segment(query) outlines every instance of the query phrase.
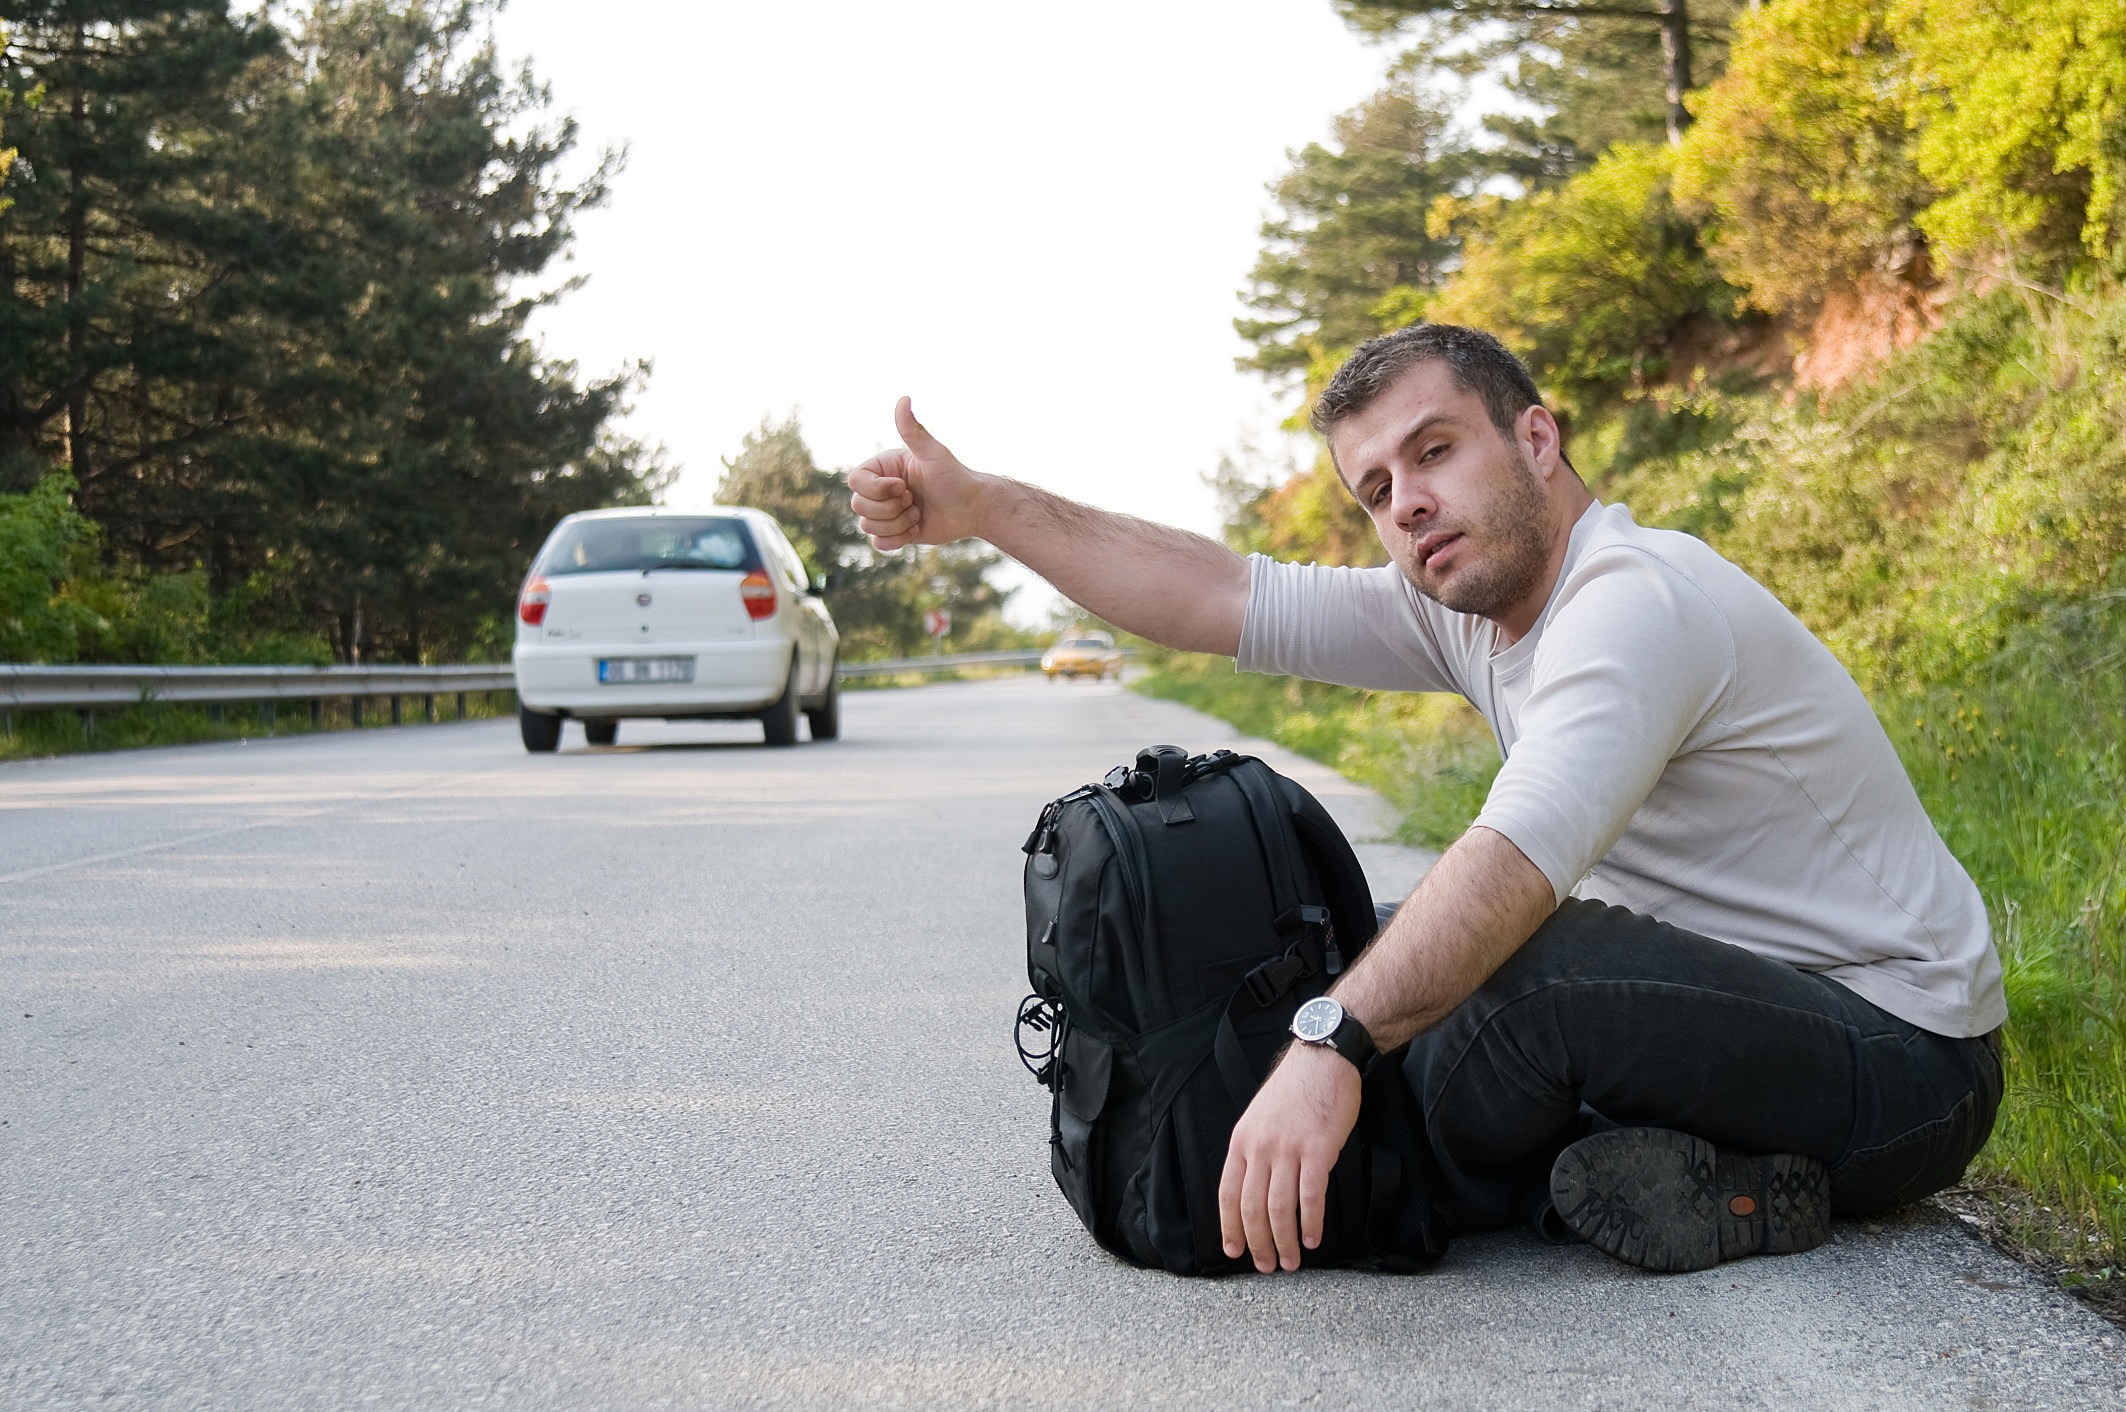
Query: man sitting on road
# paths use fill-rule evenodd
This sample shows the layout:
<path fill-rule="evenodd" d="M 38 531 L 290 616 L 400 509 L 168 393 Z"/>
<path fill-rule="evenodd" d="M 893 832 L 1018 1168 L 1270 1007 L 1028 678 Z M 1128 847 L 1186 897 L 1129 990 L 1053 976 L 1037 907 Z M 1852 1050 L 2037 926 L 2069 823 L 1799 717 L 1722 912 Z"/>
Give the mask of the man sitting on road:
<path fill-rule="evenodd" d="M 1529 1220 L 1651 1269 L 1695 1269 L 1746 1253 L 1805 1250 L 1826 1239 L 1830 1215 L 1888 1210 L 1951 1185 L 1988 1136 L 2001 1095 L 2002 974 L 1979 893 L 1938 837 L 1867 702 L 1844 669 L 1767 591 L 1694 537 L 1639 527 L 1624 508 L 1595 501 L 1562 451 L 1559 429 L 1520 362 L 1488 334 L 1423 324 L 1364 344 L 1336 375 L 1312 414 L 1345 484 L 1371 517 L 1394 566 L 1352 570 L 1242 558 L 1206 538 L 1082 505 L 963 465 L 899 404 L 895 420 L 904 444 L 851 472 L 852 507 L 879 549 L 980 537 L 1020 560 L 1091 612 L 1171 648 L 1236 656 L 1238 668 L 1381 689 L 1460 692 L 1490 721 L 1505 759 L 1482 812 L 1330 993 L 1383 1051 L 1401 1045 L 1438 1170 L 1435 1204 L 1462 1230 Z M 1292 1044 L 1235 1128 L 1219 1192 L 1226 1254 L 1290 1271 L 1319 1239 L 1329 1173 L 1359 1113 L 1360 1073 L 1328 1045 Z"/>

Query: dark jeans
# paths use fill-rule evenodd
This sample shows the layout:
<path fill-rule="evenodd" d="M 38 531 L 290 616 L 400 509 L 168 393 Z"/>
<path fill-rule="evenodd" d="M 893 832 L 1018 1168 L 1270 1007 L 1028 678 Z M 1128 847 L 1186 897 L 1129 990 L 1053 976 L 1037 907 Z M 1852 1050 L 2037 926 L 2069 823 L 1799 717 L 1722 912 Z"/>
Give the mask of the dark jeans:
<path fill-rule="evenodd" d="M 1439 1166 L 1435 1203 L 1458 1229 L 1473 1230 L 1549 1219 L 1548 1173 L 1559 1150 L 1583 1135 L 1614 1125 L 1674 1128 L 1741 1152 L 1807 1154 L 1828 1164 L 1834 1213 L 1888 1211 L 1954 1184 L 1991 1132 L 2003 1085 L 1996 1038 L 1944 1038 L 1892 1016 L 1837 983 L 1617 907 L 1575 900 L 1566 902 L 1502 968 L 1452 1014 L 1410 1044 L 1404 1070 L 1425 1115 L 1428 1142 Z"/>

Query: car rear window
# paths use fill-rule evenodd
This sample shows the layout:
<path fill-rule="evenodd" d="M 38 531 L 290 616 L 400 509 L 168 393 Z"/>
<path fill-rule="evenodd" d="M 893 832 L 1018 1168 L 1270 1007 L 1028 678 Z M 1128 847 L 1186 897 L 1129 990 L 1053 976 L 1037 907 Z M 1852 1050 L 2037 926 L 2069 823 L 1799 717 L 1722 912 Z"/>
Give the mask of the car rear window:
<path fill-rule="evenodd" d="M 1111 644 L 1100 640 L 1088 638 L 1066 640 L 1061 646 L 1068 648 L 1089 649 L 1107 649 Z"/>
<path fill-rule="evenodd" d="M 584 573 L 637 571 L 655 566 L 697 566 L 710 569 L 751 571 L 762 567 L 752 536 L 742 521 L 727 517 L 658 516 L 583 520 L 565 527 L 542 556 L 537 571 L 546 576 Z"/>

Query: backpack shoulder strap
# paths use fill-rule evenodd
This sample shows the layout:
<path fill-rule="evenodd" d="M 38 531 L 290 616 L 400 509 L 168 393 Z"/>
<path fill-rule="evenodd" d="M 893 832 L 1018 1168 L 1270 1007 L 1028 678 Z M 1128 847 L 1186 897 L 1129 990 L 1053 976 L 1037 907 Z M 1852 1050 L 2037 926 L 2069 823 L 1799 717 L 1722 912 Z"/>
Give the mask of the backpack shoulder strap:
<path fill-rule="evenodd" d="M 1289 800 L 1292 826 L 1320 881 L 1323 899 L 1335 921 L 1340 946 L 1348 962 L 1355 959 L 1376 933 L 1379 925 L 1368 880 L 1346 836 L 1318 799 L 1297 782 L 1279 775 L 1278 781 Z"/>
<path fill-rule="evenodd" d="M 1273 905 L 1280 924 L 1310 927 L 1326 905 L 1331 928 L 1323 937 L 1327 964 L 1331 975 L 1342 967 L 1334 937 L 1348 927 L 1353 955 L 1370 939 L 1374 926 L 1370 894 L 1354 854 L 1331 818 L 1311 794 L 1254 757 L 1242 757 L 1226 768 L 1251 814 L 1260 843 Z M 1288 954 L 1284 961 L 1264 964 L 1234 994 L 1214 1038 L 1214 1056 L 1231 1098 L 1238 1109 L 1245 1109 L 1262 1077 L 1247 1060 L 1234 1023 L 1243 1013 L 1282 997 L 1307 964 Z M 1321 890 L 1318 898 L 1308 879 L 1307 860 Z M 1258 977 L 1267 983 L 1274 995 L 1257 991 Z"/>
<path fill-rule="evenodd" d="M 1259 759 L 1244 757 L 1227 770 L 1229 777 L 1239 789 L 1251 815 L 1262 847 L 1272 901 L 1278 917 L 1288 916 L 1309 900 L 1304 897 L 1294 854 L 1299 842 L 1293 830 L 1293 810 L 1276 788 L 1278 777 Z"/>

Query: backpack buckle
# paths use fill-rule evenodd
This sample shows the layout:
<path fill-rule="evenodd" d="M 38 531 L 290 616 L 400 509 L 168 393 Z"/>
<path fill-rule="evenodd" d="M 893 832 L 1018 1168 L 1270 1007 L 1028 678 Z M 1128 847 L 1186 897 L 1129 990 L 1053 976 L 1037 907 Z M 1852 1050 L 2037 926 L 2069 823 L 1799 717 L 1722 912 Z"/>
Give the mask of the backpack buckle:
<path fill-rule="evenodd" d="M 1287 994 L 1295 984 L 1315 973 L 1313 965 L 1302 952 L 1300 943 L 1296 943 L 1283 954 L 1259 965 L 1245 975 L 1243 984 L 1258 1005 L 1266 1008 Z"/>
<path fill-rule="evenodd" d="M 1331 976 L 1339 975 L 1343 968 L 1343 959 L 1336 940 L 1332 913 L 1325 906 L 1301 905 L 1277 918 L 1273 925 L 1280 936 L 1298 935 L 1293 947 L 1303 945 L 1308 939 L 1317 939 L 1321 950 L 1324 974 Z"/>

